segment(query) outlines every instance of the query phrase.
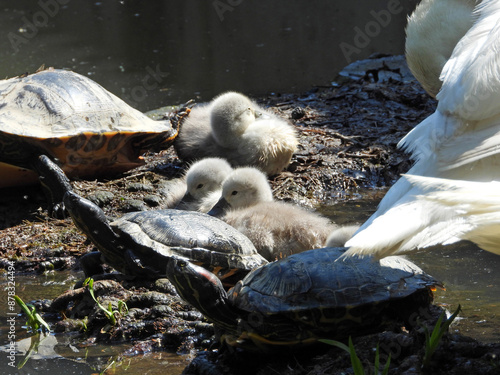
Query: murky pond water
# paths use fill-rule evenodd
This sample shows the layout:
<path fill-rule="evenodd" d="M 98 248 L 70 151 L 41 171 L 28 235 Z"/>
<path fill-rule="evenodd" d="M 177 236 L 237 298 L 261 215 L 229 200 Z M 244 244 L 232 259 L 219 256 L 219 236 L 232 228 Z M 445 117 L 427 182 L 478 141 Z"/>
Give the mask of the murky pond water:
<path fill-rule="evenodd" d="M 0 281 L 0 358 L 0 374 L 92 374 L 110 371 L 106 373 L 120 373 L 125 371 L 130 374 L 158 374 L 173 375 L 180 374 L 188 362 L 188 357 L 165 352 L 150 353 L 123 358 L 121 354 L 132 345 L 127 344 L 119 345 L 99 345 L 84 347 L 78 346 L 78 342 L 73 333 L 65 334 L 53 334 L 43 337 L 38 342 L 37 337 L 31 337 L 24 327 L 26 320 L 23 316 L 14 315 L 9 308 L 8 293 L 9 282 L 7 273 L 2 273 Z M 83 273 L 77 272 L 64 271 L 51 273 L 45 275 L 29 276 L 16 275 L 14 279 L 16 287 L 15 292 L 26 302 L 35 299 L 52 299 L 73 286 L 76 281 L 83 279 Z M 16 358 L 10 358 L 10 349 L 9 344 L 12 338 L 16 343 Z M 9 363 L 18 366 L 29 357 L 26 363 L 19 369 L 13 368 Z M 30 346 L 35 343 L 39 346 L 30 353 Z M 17 313 L 20 309 L 16 305 L 13 312 Z"/>
<path fill-rule="evenodd" d="M 350 62 L 378 53 L 400 54 L 403 50 L 405 17 L 415 6 L 417 0 L 403 1 L 373 0 L 361 2 L 315 0 L 311 1 L 285 0 L 270 2 L 243 0 L 225 0 L 203 1 L 191 0 L 153 1 L 111 0 L 102 2 L 67 0 L 2 0 L 0 4 L 0 77 L 9 77 L 37 69 L 42 65 L 69 69 L 88 76 L 141 110 L 148 110 L 198 97 L 205 101 L 225 90 L 237 90 L 256 95 L 271 92 L 309 90 L 311 86 L 329 84 L 339 70 Z"/>

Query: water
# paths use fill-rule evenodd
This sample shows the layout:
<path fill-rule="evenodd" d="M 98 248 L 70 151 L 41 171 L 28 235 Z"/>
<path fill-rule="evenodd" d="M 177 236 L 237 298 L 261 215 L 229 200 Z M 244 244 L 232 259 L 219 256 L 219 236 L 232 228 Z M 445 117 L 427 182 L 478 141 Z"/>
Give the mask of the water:
<path fill-rule="evenodd" d="M 172 104 L 178 104 L 192 98 L 208 100 L 220 92 L 231 89 L 255 95 L 273 92 L 309 90 L 313 85 L 328 85 L 340 69 L 352 61 L 365 58 L 374 53 L 402 54 L 406 16 L 414 7 L 418 0 L 405 1 L 393 9 L 389 0 L 372 0 L 363 2 L 314 0 L 310 1 L 284 0 L 269 2 L 245 0 L 201 0 L 153 1 L 111 0 L 101 2 L 66 0 L 1 0 L 0 5 L 0 77 L 9 77 L 26 72 L 33 72 L 42 65 L 70 69 L 90 77 L 137 108 L 144 111 Z"/>
<path fill-rule="evenodd" d="M 105 370 L 111 373 L 120 373 L 124 371 L 131 374 L 166 375 L 176 375 L 181 373 L 188 363 L 188 357 L 165 352 L 159 352 L 123 358 L 121 354 L 132 345 L 96 345 L 82 348 L 75 345 L 74 333 L 50 335 L 43 337 L 38 341 L 26 333 L 24 316 L 13 315 L 9 313 L 7 297 L 8 293 L 8 274 L 4 273 L 0 275 L 0 347 L 0 374 L 92 374 L 101 373 Z M 51 299 L 56 297 L 72 287 L 76 281 L 83 279 L 83 273 L 78 273 L 67 271 L 61 271 L 44 275 L 30 276 L 15 275 L 14 279 L 16 286 L 15 292 L 26 302 L 36 299 L 46 298 Z M 24 366 L 20 370 L 8 365 L 12 361 L 9 357 L 9 334 L 14 334 L 13 340 L 16 344 L 16 356 L 13 360 L 16 366 L 26 359 L 30 346 L 34 343 L 38 344 L 38 348 L 32 353 Z M 15 331 L 11 330 L 9 319 L 13 319 Z M 14 312 L 20 311 L 16 304 Z"/>

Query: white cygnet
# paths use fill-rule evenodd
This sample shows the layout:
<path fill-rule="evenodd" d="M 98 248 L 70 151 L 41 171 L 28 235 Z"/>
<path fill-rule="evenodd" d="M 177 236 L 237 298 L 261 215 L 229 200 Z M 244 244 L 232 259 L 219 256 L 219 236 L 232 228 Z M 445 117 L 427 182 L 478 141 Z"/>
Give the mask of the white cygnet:
<path fill-rule="evenodd" d="M 226 160 L 219 158 L 206 158 L 193 163 L 188 169 L 183 177 L 172 181 L 172 183 L 167 185 L 168 192 L 163 195 L 169 194 L 170 199 L 167 207 L 193 211 L 207 212 L 216 204 L 221 194 L 223 181 L 231 173 L 232 169 Z"/>
<path fill-rule="evenodd" d="M 298 144 L 297 136 L 293 126 L 283 119 L 262 109 L 254 102 L 244 95 L 234 92 L 227 92 L 217 97 L 210 103 L 194 107 L 187 118 L 183 122 L 178 136 L 175 141 L 174 146 L 179 157 L 184 160 L 191 160 L 206 157 L 221 157 L 227 159 L 232 166 L 253 166 L 257 167 L 267 174 L 272 175 L 279 173 L 289 164 Z"/>
<path fill-rule="evenodd" d="M 242 167 L 234 170 L 223 183 L 222 194 L 221 198 L 217 204 L 209 213 L 220 218 L 247 236 L 254 244 L 260 254 L 268 260 L 273 260 L 310 249 L 324 247 L 328 236 L 336 227 L 325 217 L 288 203 L 273 201 L 272 191 L 265 175 L 257 169 L 248 167 Z"/>

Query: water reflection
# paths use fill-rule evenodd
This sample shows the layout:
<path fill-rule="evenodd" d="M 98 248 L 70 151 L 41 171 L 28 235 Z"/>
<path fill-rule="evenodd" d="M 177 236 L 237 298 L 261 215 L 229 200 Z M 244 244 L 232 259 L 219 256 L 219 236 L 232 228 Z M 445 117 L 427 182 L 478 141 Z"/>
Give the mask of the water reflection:
<path fill-rule="evenodd" d="M 272 2 L 240 1 L 204 1 L 188 0 L 166 1 L 107 1 L 99 2 L 59 0 L 35 1 L 2 1 L 0 16 L 0 72 L 3 77 L 12 76 L 28 71 L 32 72 L 42 65 L 70 69 L 90 77 L 143 111 L 181 102 L 197 96 L 206 101 L 223 90 L 233 89 L 256 95 L 272 92 L 309 90 L 313 85 L 325 85 L 332 81 L 339 70 L 352 61 L 368 57 L 372 53 L 401 54 L 403 50 L 406 16 L 414 7 L 418 0 L 399 2 L 384 0 L 372 0 L 361 3 L 350 1 L 276 1 Z"/>
<path fill-rule="evenodd" d="M 71 335 L 65 334 L 52 334 L 41 338 L 34 351 L 30 352 L 35 336 L 17 341 L 17 349 L 18 353 L 15 362 L 20 368 L 16 369 L 10 366 L 7 361 L 0 362 L 0 370 L 2 374 L 72 374 L 121 373 L 125 371 L 132 374 L 167 375 L 179 375 L 188 364 L 188 357 L 165 352 L 156 352 L 130 357 L 125 357 L 120 354 L 130 346 L 120 345 L 99 345 L 82 348 L 73 345 Z M 7 355 L 8 349 L 3 345 L 0 349 L 0 355 Z"/>
<path fill-rule="evenodd" d="M 0 320 L 0 374 L 90 374 L 101 373 L 105 371 L 126 371 L 131 374 L 172 375 L 180 374 L 187 365 L 189 358 L 166 352 L 148 353 L 131 357 L 125 357 L 121 354 L 131 347 L 131 344 L 115 345 L 96 345 L 83 347 L 79 344 L 82 340 L 75 337 L 75 333 L 68 333 L 41 335 L 37 341 L 37 336 L 30 336 L 24 327 L 26 319 L 22 316 L 15 316 L 15 334 L 16 356 L 13 362 L 7 360 L 10 350 L 10 326 L 7 313 L 6 293 L 2 292 Z M 76 281 L 82 279 L 83 273 L 77 272 L 58 271 L 44 276 L 15 276 L 16 290 L 25 302 L 37 299 L 51 299 L 72 288 Z M 0 288 L 3 292 L 8 284 L 3 277 Z M 13 368 L 8 362 L 14 363 L 18 366 L 23 365 L 20 369 Z M 15 311 L 21 311 L 16 305 Z"/>

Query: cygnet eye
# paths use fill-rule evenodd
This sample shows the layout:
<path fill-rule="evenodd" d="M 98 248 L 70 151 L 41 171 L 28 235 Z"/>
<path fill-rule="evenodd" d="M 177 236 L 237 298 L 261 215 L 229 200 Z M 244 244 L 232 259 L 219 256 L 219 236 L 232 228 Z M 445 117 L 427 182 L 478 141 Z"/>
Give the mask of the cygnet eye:
<path fill-rule="evenodd" d="M 230 194 L 234 196 L 235 195 L 237 195 L 238 191 L 234 191 Z"/>
<path fill-rule="evenodd" d="M 199 189 L 200 189 L 204 186 L 201 182 L 200 184 L 198 184 L 196 188 Z"/>

